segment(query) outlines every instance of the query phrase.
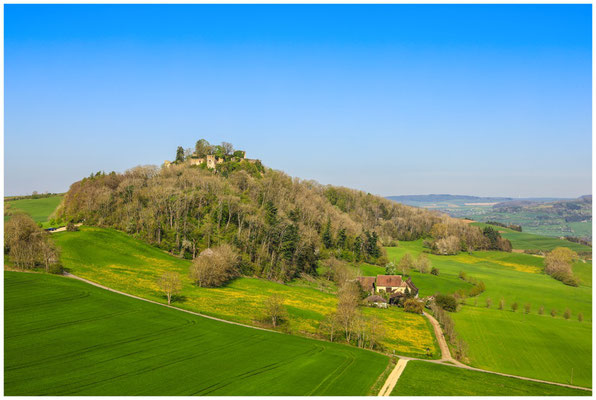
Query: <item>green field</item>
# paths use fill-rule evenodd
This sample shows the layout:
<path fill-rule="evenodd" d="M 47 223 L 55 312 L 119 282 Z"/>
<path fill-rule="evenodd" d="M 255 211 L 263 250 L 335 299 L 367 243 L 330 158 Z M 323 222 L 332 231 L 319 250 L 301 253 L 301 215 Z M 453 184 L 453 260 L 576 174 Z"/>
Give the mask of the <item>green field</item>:
<path fill-rule="evenodd" d="M 336 309 L 337 297 L 327 290 L 317 290 L 317 284 L 299 279 L 286 285 L 262 279 L 244 277 L 236 279 L 222 288 L 199 288 L 193 285 L 188 275 L 190 262 L 170 255 L 118 231 L 91 227 L 83 227 L 79 232 L 62 232 L 51 235 L 61 249 L 61 257 L 64 267 L 74 274 L 119 290 L 153 300 L 165 302 L 165 297 L 160 292 L 156 283 L 158 277 L 165 271 L 177 271 L 180 275 L 183 285 L 181 300 L 174 302 L 175 306 L 228 320 L 265 327 L 265 300 L 274 293 L 284 297 L 290 320 L 282 329 L 295 334 L 309 336 L 317 334 L 319 322 Z M 439 352 L 432 331 L 424 317 L 395 308 L 385 310 L 364 308 L 364 314 L 373 314 L 381 319 L 385 326 L 386 336 L 382 343 L 387 351 L 410 356 L 427 358 L 426 347 L 431 348 L 432 357 L 439 357 Z"/>
<path fill-rule="evenodd" d="M 5 202 L 5 206 L 8 206 L 10 211 L 23 211 L 32 217 L 35 222 L 41 222 L 45 228 L 50 226 L 49 221 L 48 222 L 50 216 L 58 206 L 62 199 L 63 195 L 57 195 L 57 196 L 35 199 L 24 199 Z M 10 217 L 5 215 L 4 219 L 5 221 Z"/>
<path fill-rule="evenodd" d="M 423 281 L 413 273 L 413 282 L 424 292 L 444 292 L 452 281 L 462 281 L 457 278 L 460 271 L 485 282 L 486 291 L 474 299 L 468 299 L 460 311 L 452 314 L 457 332 L 469 344 L 469 364 L 480 368 L 569 384 L 573 368 L 573 383 L 582 386 L 591 387 L 592 311 L 591 263 L 578 263 L 574 267 L 583 283 L 578 287 L 567 286 L 542 273 L 543 258 L 525 254 L 486 251 L 447 256 L 428 255 L 433 265 L 441 270 L 438 278 L 427 274 Z M 415 257 L 423 250 L 421 241 L 400 243 L 399 247 L 387 249 L 390 259 L 399 258 L 408 252 Z M 562 314 L 567 307 L 573 312 L 570 320 L 563 319 Z M 505 298 L 505 310 L 497 310 L 499 298 Z M 516 313 L 510 312 L 510 306 L 515 301 L 520 306 Z M 525 303 L 531 303 L 531 314 L 523 314 Z M 488 310 L 485 303 L 489 297 L 492 301 L 492 307 Z M 582 323 L 577 320 L 577 315 L 580 311 L 585 319 Z M 544 315 L 537 315 L 541 304 L 545 307 Z M 555 318 L 550 316 L 550 309 L 558 310 Z"/>
<path fill-rule="evenodd" d="M 577 243 L 572 242 L 554 237 L 545 236 L 524 232 L 520 232 L 507 228 L 485 224 L 486 223 L 473 223 L 472 225 L 478 226 L 482 228 L 486 226 L 490 226 L 498 230 L 504 238 L 510 240 L 514 249 L 519 249 L 538 250 L 549 251 L 557 247 L 566 247 L 578 252 L 591 252 L 591 247 Z"/>
<path fill-rule="evenodd" d="M 211 320 L 112 293 L 69 278 L 38 274 L 5 272 L 5 365 L 4 387 L 6 395 L 96 395 L 366 395 L 389 363 L 388 356 L 343 345 L 252 329 Z"/>
<path fill-rule="evenodd" d="M 419 361 L 410 361 L 407 365 L 391 394 L 393 396 L 529 396 L 590 396 L 592 392 L 541 383 L 528 381 L 486 373 Z"/>

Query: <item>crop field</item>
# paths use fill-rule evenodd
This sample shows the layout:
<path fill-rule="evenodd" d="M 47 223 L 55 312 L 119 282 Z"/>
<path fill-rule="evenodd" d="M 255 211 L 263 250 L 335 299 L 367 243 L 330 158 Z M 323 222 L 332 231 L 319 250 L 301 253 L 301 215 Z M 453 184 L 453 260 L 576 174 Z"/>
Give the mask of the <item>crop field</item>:
<path fill-rule="evenodd" d="M 283 297 L 290 317 L 288 323 L 280 329 L 307 337 L 317 333 L 320 320 L 335 310 L 337 300 L 335 295 L 316 288 L 308 282 L 298 280 L 285 285 L 266 280 L 253 278 L 239 278 L 220 288 L 199 288 L 193 285 L 188 275 L 190 262 L 170 255 L 118 231 L 91 227 L 83 227 L 79 232 L 62 232 L 51 235 L 61 249 L 61 257 L 64 267 L 74 274 L 115 289 L 160 302 L 166 302 L 165 296 L 160 293 L 156 281 L 164 271 L 177 271 L 183 283 L 183 290 L 173 304 L 178 307 L 228 320 L 252 325 L 265 326 L 265 299 L 276 293 Z M 364 309 L 365 313 L 375 314 L 385 325 L 386 337 L 383 343 L 387 351 L 394 351 L 399 354 L 420 357 L 427 357 L 426 349 L 430 347 L 433 357 L 438 357 L 439 353 L 433 334 L 424 317 L 415 314 L 405 313 L 402 309 L 393 308 L 385 310 Z"/>
<path fill-rule="evenodd" d="M 557 238 L 524 232 L 520 232 L 507 228 L 490 225 L 483 223 L 473 223 L 473 225 L 483 228 L 486 226 L 490 226 L 499 231 L 504 238 L 510 240 L 514 249 L 519 249 L 538 250 L 549 251 L 557 247 L 567 247 L 577 252 L 591 252 L 591 247 L 584 245 Z"/>
<path fill-rule="evenodd" d="M 577 263 L 574 268 L 583 283 L 578 287 L 567 286 L 542 273 L 542 258 L 525 254 L 486 251 L 469 254 L 464 253 L 454 256 L 441 256 L 429 255 L 432 265 L 440 269 L 440 276 L 426 275 L 425 287 L 442 292 L 451 280 L 456 280 L 460 271 L 465 271 L 467 275 L 483 281 L 486 286 L 485 292 L 473 299 L 468 299 L 459 312 L 452 314 L 457 332 L 469 344 L 469 360 L 471 365 L 485 369 L 565 383 L 570 383 L 573 368 L 573 384 L 591 387 L 592 290 L 591 285 L 591 262 Z M 415 257 L 423 250 L 421 241 L 400 243 L 399 247 L 387 248 L 389 259 L 400 259 L 407 251 Z M 565 308 L 570 308 L 571 317 L 568 321 L 563 318 Z M 413 281 L 418 287 L 423 287 L 422 281 L 413 275 Z M 502 297 L 505 302 L 504 310 L 499 310 L 497 306 Z M 515 301 L 520 308 L 515 313 L 509 308 Z M 530 314 L 524 313 L 524 304 L 531 304 Z M 578 313 L 583 313 L 583 322 L 578 321 Z M 544 315 L 539 315 L 540 306 L 544 306 Z M 491 308 L 486 307 L 488 298 L 492 303 Z M 438 278 L 446 276 L 446 281 L 440 282 Z M 557 315 L 553 318 L 550 313 L 554 309 Z"/>
<path fill-rule="evenodd" d="M 5 202 L 5 206 L 8 206 L 9 210 L 14 211 L 18 210 L 26 213 L 32 217 L 35 222 L 40 222 L 43 224 L 44 228 L 50 226 L 48 221 L 50 216 L 58 206 L 62 199 L 63 195 L 54 196 L 45 198 L 33 199 L 24 199 Z M 9 217 L 4 216 L 5 222 Z"/>
<path fill-rule="evenodd" d="M 590 396 L 592 392 L 541 383 L 528 381 L 481 372 L 468 370 L 420 361 L 410 361 L 407 365 L 391 394 L 393 396 L 523 396 Z"/>
<path fill-rule="evenodd" d="M 38 274 L 5 272 L 5 374 L 4 385 L 6 395 L 271 395 L 366 395 L 389 363 L 388 356 L 343 345 L 253 329 L 211 320 L 112 293 L 69 278 Z"/>

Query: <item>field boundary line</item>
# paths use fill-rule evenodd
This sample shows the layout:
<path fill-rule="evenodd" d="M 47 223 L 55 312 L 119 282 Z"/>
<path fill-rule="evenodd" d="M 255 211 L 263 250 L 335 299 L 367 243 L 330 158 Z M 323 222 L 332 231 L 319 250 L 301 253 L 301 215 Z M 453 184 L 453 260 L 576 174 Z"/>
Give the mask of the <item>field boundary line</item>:
<path fill-rule="evenodd" d="M 407 364 L 409 360 L 408 359 L 400 358 L 397 363 L 395 367 L 388 377 L 385 383 L 379 392 L 378 396 L 385 397 L 390 395 L 397 383 Z"/>
<path fill-rule="evenodd" d="M 281 334 L 287 334 L 273 330 L 244 324 L 215 317 L 184 309 L 161 303 L 107 287 L 100 284 L 64 271 L 63 276 L 78 280 L 96 287 L 136 299 L 194 315 L 221 322 L 253 329 Z M 405 361 L 412 360 L 428 362 L 460 368 L 499 375 L 529 381 L 560 386 L 592 392 L 592 389 L 563 383 L 553 382 L 498 372 L 481 369 L 469 366 L 461 363 L 451 358 L 450 353 L 448 359 L 443 358 L 440 360 L 431 360 L 397 355 L 400 359 L 397 365 L 402 359 Z M 439 332 L 441 337 L 445 340 L 441 329 L 439 325 Z M 326 342 L 325 340 L 314 338 L 308 338 L 315 340 Z M 430 322 L 434 321 L 438 324 L 436 320 L 431 317 Z M 428 313 L 423 313 L 429 317 Z M 395 369 L 390 375 L 394 373 Z"/>

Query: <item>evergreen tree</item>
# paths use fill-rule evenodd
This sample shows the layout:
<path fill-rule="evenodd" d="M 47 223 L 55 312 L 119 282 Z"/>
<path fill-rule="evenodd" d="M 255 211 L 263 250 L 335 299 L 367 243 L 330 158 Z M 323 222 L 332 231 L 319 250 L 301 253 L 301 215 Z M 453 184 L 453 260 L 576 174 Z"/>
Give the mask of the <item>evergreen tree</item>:
<path fill-rule="evenodd" d="M 338 234 L 337 243 L 337 247 L 343 249 L 345 248 L 347 237 L 345 228 L 343 228 L 339 230 Z"/>
<path fill-rule="evenodd" d="M 182 146 L 178 146 L 176 153 L 176 157 L 175 162 L 178 163 L 183 162 L 184 160 L 184 150 Z"/>
<path fill-rule="evenodd" d="M 331 224 L 329 218 L 325 229 L 323 233 L 323 237 L 322 238 L 324 246 L 328 249 L 332 247 L 333 247 L 333 241 L 331 233 Z"/>

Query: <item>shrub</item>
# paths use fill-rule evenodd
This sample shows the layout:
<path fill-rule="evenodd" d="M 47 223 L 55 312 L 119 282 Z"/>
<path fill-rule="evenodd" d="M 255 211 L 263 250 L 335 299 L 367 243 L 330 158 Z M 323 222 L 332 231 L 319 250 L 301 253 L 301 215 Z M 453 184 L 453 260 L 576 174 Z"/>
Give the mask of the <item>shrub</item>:
<path fill-rule="evenodd" d="M 79 230 L 79 228 L 71 221 L 70 223 L 69 221 L 66 227 L 66 230 L 69 232 L 74 232 Z"/>
<path fill-rule="evenodd" d="M 544 314 L 544 307 L 545 306 L 541 305 L 538 312 L 541 316 L 542 315 Z"/>
<path fill-rule="evenodd" d="M 563 315 L 566 320 L 568 320 L 570 318 L 571 314 L 571 310 L 568 308 L 566 308 Z"/>
<path fill-rule="evenodd" d="M 457 306 L 457 302 L 454 296 L 450 295 L 443 294 L 439 294 L 435 296 L 435 302 L 438 306 L 447 311 L 456 311 Z"/>
<path fill-rule="evenodd" d="M 435 267 L 432 268 L 430 273 L 433 275 L 438 276 L 439 274 L 439 269 Z"/>
<path fill-rule="evenodd" d="M 583 315 L 584 314 L 580 313 L 578 315 L 578 321 L 581 322 L 583 321 Z"/>
<path fill-rule="evenodd" d="M 491 298 L 487 298 L 486 301 L 486 307 L 489 308 L 492 306 L 492 300 Z"/>
<path fill-rule="evenodd" d="M 555 309 L 551 309 L 550 313 L 552 317 L 555 317 L 557 315 L 557 311 Z"/>
<path fill-rule="evenodd" d="M 531 310 L 531 305 L 530 303 L 526 303 L 524 306 L 524 310 L 526 314 L 529 314 Z"/>
<path fill-rule="evenodd" d="M 467 276 L 466 272 L 462 270 L 462 271 L 459 272 L 459 279 L 461 279 L 465 281 L 466 279 L 467 281 Z"/>
<path fill-rule="evenodd" d="M 423 310 L 423 304 L 415 299 L 411 298 L 405 301 L 404 306 L 404 311 L 412 313 L 421 314 L 422 314 Z"/>
<path fill-rule="evenodd" d="M 503 310 L 505 305 L 505 302 L 504 298 L 501 298 L 499 301 L 498 309 L 501 310 Z"/>
<path fill-rule="evenodd" d="M 222 285 L 231 278 L 235 276 L 236 272 L 235 268 L 238 263 L 238 254 L 234 248 L 227 244 L 223 244 L 208 251 L 204 252 L 194 259 L 190 269 L 190 275 L 194 282 L 200 287 L 217 287 Z"/>
<path fill-rule="evenodd" d="M 516 311 L 518 308 L 518 304 L 519 303 L 515 302 L 511 305 L 511 308 L 512 312 L 516 312 Z"/>

